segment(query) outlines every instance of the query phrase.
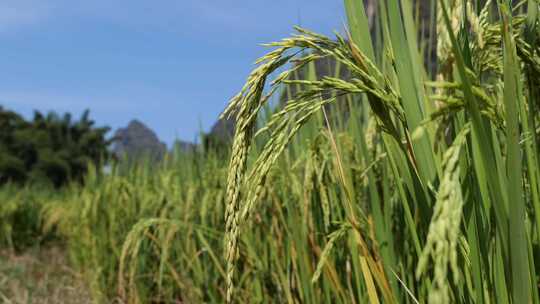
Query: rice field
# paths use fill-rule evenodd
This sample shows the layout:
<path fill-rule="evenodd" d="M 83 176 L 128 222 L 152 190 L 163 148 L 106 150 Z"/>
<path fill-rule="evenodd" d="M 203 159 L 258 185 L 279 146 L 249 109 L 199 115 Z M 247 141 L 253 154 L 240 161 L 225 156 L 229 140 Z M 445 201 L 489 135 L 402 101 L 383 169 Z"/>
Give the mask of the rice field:
<path fill-rule="evenodd" d="M 268 50 L 222 115 L 236 119 L 236 130 L 229 152 L 200 151 L 170 155 L 156 167 L 146 163 L 113 167 L 108 175 L 92 169 L 83 187 L 73 186 L 60 193 L 31 200 L 39 212 L 33 215 L 42 234 L 64 241 L 72 268 L 76 269 L 95 303 L 540 303 L 539 291 L 540 251 L 539 98 L 540 60 L 538 0 L 511 1 L 479 1 L 445 0 L 431 1 L 429 18 L 419 18 L 417 1 L 373 1 L 377 14 L 369 17 L 362 0 L 345 0 L 348 29 L 330 38 L 299 27 L 293 36 L 267 45 Z M 17 201 L 31 201 L 26 196 L 14 196 L 4 189 L 4 197 L 14 202 L 0 206 L 4 243 L 10 243 Z M 316 60 L 334 60 L 333 74 L 321 77 L 316 70 Z M 341 69 L 349 71 L 349 77 L 341 77 Z M 295 77 L 301 70 L 306 77 Z"/>

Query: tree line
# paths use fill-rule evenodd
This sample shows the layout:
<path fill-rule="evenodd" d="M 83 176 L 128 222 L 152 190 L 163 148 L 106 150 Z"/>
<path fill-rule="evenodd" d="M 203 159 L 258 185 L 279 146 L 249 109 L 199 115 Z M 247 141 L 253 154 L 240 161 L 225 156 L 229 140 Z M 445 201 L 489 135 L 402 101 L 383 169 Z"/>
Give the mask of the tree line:
<path fill-rule="evenodd" d="M 70 182 L 82 182 L 90 164 L 100 167 L 104 165 L 112 156 L 108 148 L 113 140 L 105 138 L 109 127 L 96 127 L 94 121 L 90 119 L 88 110 L 84 112 L 78 120 L 74 120 L 69 113 L 62 115 L 52 112 L 45 114 L 35 111 L 32 119 L 27 120 L 18 114 L 0 106 L 0 186 L 7 183 L 22 184 L 44 184 L 58 188 Z"/>

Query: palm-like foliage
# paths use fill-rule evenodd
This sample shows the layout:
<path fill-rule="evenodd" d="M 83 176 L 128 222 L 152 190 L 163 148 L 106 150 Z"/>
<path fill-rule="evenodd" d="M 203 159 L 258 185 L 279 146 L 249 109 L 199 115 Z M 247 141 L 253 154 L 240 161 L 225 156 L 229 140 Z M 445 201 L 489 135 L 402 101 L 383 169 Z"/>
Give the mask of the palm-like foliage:
<path fill-rule="evenodd" d="M 109 157 L 108 146 L 111 142 L 105 138 L 108 128 L 94 127 L 94 121 L 89 119 L 89 112 L 87 111 L 82 115 L 80 120 L 73 122 L 69 113 L 61 117 L 54 113 L 50 113 L 45 116 L 40 113 L 36 112 L 32 121 L 26 121 L 15 113 L 7 111 L 2 111 L 1 121 L 2 127 L 1 144 L 2 150 L 0 154 L 1 163 L 0 170 L 0 183 L 13 182 L 21 183 L 30 182 L 49 182 L 58 187 L 72 181 L 81 181 L 86 172 L 89 162 L 100 167 Z"/>

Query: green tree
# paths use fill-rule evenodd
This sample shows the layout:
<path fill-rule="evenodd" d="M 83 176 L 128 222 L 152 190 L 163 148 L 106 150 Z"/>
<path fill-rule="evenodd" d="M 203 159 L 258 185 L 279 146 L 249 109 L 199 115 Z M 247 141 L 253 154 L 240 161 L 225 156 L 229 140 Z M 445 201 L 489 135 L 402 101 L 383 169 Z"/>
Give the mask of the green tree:
<path fill-rule="evenodd" d="M 95 122 L 89 118 L 89 111 L 85 111 L 78 121 L 73 121 L 70 114 L 59 115 L 53 112 L 44 115 L 36 110 L 32 121 L 26 121 L 19 115 L 11 111 L 7 111 L 0 107 L 0 183 L 4 184 L 8 182 L 19 183 L 48 183 L 54 186 L 59 187 L 71 181 L 81 182 L 90 163 L 100 168 L 111 156 L 108 150 L 111 140 L 106 139 L 107 127 L 95 127 Z"/>

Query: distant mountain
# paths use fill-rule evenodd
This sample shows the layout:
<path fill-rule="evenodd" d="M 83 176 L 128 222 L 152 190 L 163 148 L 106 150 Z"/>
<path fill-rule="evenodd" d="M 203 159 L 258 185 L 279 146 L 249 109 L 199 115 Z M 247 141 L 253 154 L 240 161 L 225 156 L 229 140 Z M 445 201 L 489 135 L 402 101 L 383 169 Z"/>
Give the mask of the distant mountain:
<path fill-rule="evenodd" d="M 205 148 L 208 149 L 221 150 L 229 146 L 232 141 L 234 134 L 235 127 L 235 123 L 234 118 L 229 119 L 218 119 L 216 123 L 212 127 L 209 133 L 205 134 L 203 140 Z"/>
<path fill-rule="evenodd" d="M 132 120 L 127 127 L 118 129 L 115 133 L 114 137 L 115 139 L 113 146 L 113 153 L 118 157 L 126 157 L 129 159 L 139 158 L 144 156 L 149 157 L 154 160 L 161 160 L 167 151 L 166 143 L 161 142 L 155 133 L 143 123 L 137 120 Z"/>
<path fill-rule="evenodd" d="M 131 160 L 143 157 L 148 157 L 154 161 L 162 160 L 167 152 L 172 152 L 177 151 L 187 152 L 195 150 L 197 146 L 196 144 L 180 140 L 176 140 L 172 145 L 170 151 L 168 151 L 165 143 L 161 142 L 156 133 L 143 123 L 135 119 L 129 122 L 127 127 L 118 129 L 114 135 L 113 153 L 119 158 L 126 157 Z"/>

